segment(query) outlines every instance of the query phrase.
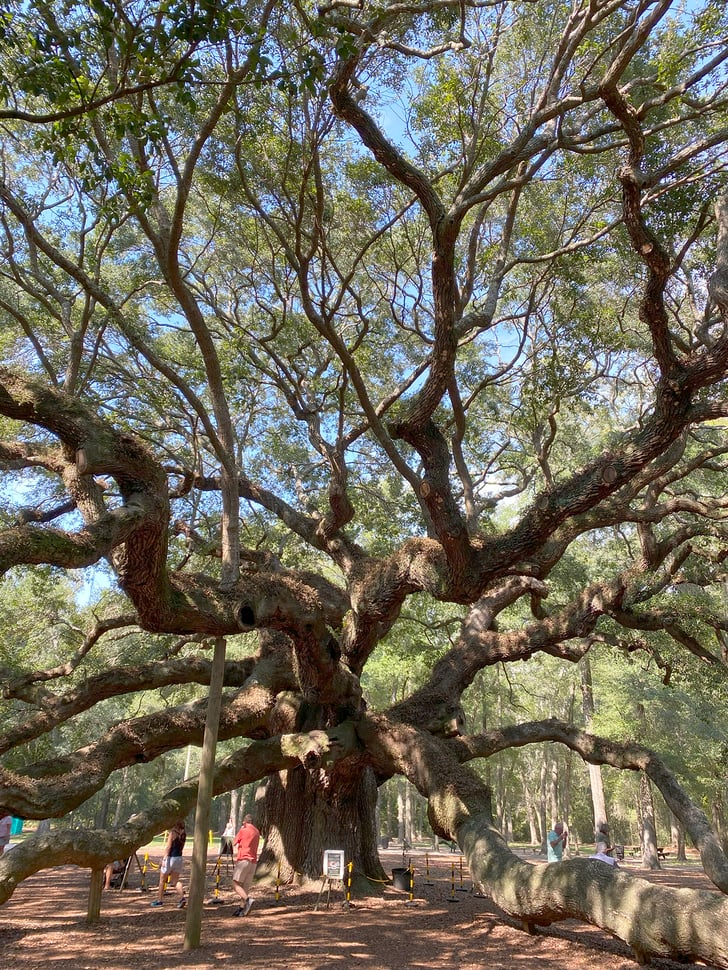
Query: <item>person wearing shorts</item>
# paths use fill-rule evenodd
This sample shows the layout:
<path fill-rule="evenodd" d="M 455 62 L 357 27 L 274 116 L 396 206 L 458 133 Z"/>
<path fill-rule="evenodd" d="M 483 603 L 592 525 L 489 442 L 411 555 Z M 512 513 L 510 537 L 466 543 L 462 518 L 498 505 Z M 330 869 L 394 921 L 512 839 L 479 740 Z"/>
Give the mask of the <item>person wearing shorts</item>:
<path fill-rule="evenodd" d="M 257 855 L 260 833 L 254 824 L 251 814 L 246 814 L 241 827 L 234 839 L 234 845 L 237 850 L 237 859 L 233 875 L 233 888 L 242 903 L 234 910 L 233 916 L 247 916 L 253 904 L 253 899 L 249 894 L 255 873 L 257 862 Z"/>
<path fill-rule="evenodd" d="M 160 875 L 158 893 L 158 899 L 152 902 L 151 906 L 162 906 L 164 894 L 168 875 L 171 884 L 180 898 L 177 903 L 177 908 L 184 908 L 186 904 L 185 892 L 181 879 L 183 863 L 182 853 L 186 839 L 186 832 L 184 820 L 178 819 L 169 831 L 160 870 Z"/>

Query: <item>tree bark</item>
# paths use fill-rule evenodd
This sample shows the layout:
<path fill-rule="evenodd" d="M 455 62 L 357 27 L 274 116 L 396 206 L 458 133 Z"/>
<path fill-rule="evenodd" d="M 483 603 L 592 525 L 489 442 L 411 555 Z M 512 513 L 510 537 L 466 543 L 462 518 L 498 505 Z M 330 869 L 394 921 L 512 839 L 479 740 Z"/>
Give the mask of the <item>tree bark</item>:
<path fill-rule="evenodd" d="M 214 647 L 214 655 L 203 744 L 200 762 L 200 770 L 195 817 L 194 838 L 184 942 L 184 950 L 196 949 L 200 944 L 206 873 L 206 867 L 211 803 L 214 784 L 215 758 L 218 736 L 225 662 L 226 642 L 224 638 L 217 638 Z"/>
<path fill-rule="evenodd" d="M 680 862 L 686 862 L 685 832 L 683 827 L 673 813 L 670 813 L 671 827 L 671 844 L 675 846 L 676 854 L 676 860 Z"/>
<path fill-rule="evenodd" d="M 728 828 L 725 821 L 725 808 L 722 799 L 716 798 L 713 802 L 711 808 L 713 820 L 714 828 L 718 836 L 723 851 L 728 854 Z"/>
<path fill-rule="evenodd" d="M 429 800 L 430 822 L 443 837 L 455 836 L 467 859 L 473 882 L 482 885 L 501 909 L 527 925 L 546 925 L 567 918 L 580 919 L 602 928 L 631 945 L 640 963 L 652 956 L 705 961 L 717 967 L 728 968 L 728 898 L 713 892 L 658 887 L 624 871 L 594 860 L 574 859 L 551 865 L 530 865 L 511 852 L 492 822 L 488 793 L 480 779 L 435 741 L 411 729 L 370 716 L 359 728 L 370 750 L 406 774 Z"/>
<path fill-rule="evenodd" d="M 263 879 L 273 879 L 279 870 L 282 883 L 296 882 L 303 884 L 320 880 L 323 870 L 323 854 L 326 849 L 344 850 L 346 861 L 354 862 L 355 886 L 372 879 L 374 888 L 386 878 L 378 854 L 375 814 L 377 788 L 372 769 L 360 766 L 336 766 L 330 771 L 318 768 L 310 770 L 302 766 L 270 777 L 265 793 L 266 843 L 259 862 L 258 873 Z"/>
<path fill-rule="evenodd" d="M 639 801 L 641 825 L 641 836 L 642 862 L 645 867 L 654 870 L 661 868 L 657 851 L 657 842 L 654 805 L 651 786 L 647 775 L 641 774 L 639 785 Z"/>
<path fill-rule="evenodd" d="M 588 767 L 594 818 L 594 832 L 601 830 L 608 831 L 608 821 L 601 769 L 599 765 L 589 763 Z M 595 708 L 592 680 L 591 667 L 588 655 L 585 655 L 580 664 L 584 721 L 586 730 L 591 732 Z"/>
<path fill-rule="evenodd" d="M 89 892 L 87 914 L 87 922 L 90 924 L 98 923 L 100 918 L 102 893 L 104 882 L 104 868 L 98 867 L 92 869 L 89 887 Z"/>

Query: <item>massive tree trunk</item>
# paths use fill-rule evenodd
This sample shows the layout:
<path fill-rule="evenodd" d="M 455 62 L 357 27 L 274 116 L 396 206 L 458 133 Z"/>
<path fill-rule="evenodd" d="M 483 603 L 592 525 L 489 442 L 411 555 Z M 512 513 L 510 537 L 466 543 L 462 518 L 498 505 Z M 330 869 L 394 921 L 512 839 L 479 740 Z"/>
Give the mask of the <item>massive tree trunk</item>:
<path fill-rule="evenodd" d="M 323 856 L 326 849 L 344 850 L 347 863 L 352 862 L 356 880 L 370 879 L 378 886 L 385 877 L 377 851 L 376 813 L 377 787 L 373 772 L 369 767 L 342 765 L 330 769 L 298 767 L 271 777 L 266 788 L 265 801 L 265 818 L 266 840 L 257 872 L 264 878 L 275 878 L 279 871 L 282 882 L 304 883 L 321 879 L 323 871 Z"/>

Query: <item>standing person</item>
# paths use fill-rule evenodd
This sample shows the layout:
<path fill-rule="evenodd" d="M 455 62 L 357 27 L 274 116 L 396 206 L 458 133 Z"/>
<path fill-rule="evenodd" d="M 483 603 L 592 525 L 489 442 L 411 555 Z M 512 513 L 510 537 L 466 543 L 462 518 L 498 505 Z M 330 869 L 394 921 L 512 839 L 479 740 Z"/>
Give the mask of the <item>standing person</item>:
<path fill-rule="evenodd" d="M 563 850 L 567 837 L 563 823 L 558 820 L 552 830 L 548 832 L 547 839 L 547 862 L 562 862 Z"/>
<path fill-rule="evenodd" d="M 235 828 L 233 819 L 229 818 L 221 836 L 220 855 L 228 855 L 233 856 L 233 841 L 235 834 Z"/>
<path fill-rule="evenodd" d="M 181 879 L 183 860 L 182 856 L 186 838 L 185 820 L 179 819 L 173 825 L 168 834 L 161 866 L 157 900 L 152 901 L 151 906 L 162 906 L 167 874 L 170 878 L 170 882 L 174 882 L 174 889 L 180 897 L 176 908 L 184 908 L 186 904 L 184 889 Z"/>
<path fill-rule="evenodd" d="M 0 813 L 0 856 L 4 853 L 6 847 L 10 841 L 12 822 L 12 818 L 9 813 L 5 812 Z"/>
<path fill-rule="evenodd" d="M 253 904 L 253 899 L 249 894 L 256 868 L 258 847 L 260 836 L 260 832 L 253 823 L 252 815 L 246 813 L 241 827 L 234 839 L 234 844 L 237 848 L 237 859 L 233 874 L 233 889 L 242 902 L 233 913 L 234 916 L 247 916 Z"/>

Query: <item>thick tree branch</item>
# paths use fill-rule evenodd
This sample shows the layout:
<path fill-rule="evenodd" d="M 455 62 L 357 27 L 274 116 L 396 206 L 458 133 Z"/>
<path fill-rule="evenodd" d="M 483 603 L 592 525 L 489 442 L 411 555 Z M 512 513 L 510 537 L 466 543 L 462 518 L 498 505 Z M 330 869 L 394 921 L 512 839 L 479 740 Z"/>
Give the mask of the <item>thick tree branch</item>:
<path fill-rule="evenodd" d="M 116 666 L 83 681 L 76 687 L 57 695 L 46 689 L 36 697 L 30 697 L 28 688 L 21 686 L 24 682 L 34 683 L 35 678 L 31 673 L 20 678 L 7 680 L 2 692 L 5 698 L 18 698 L 41 709 L 30 713 L 25 709 L 20 717 L 7 719 L 0 734 L 0 754 L 43 735 L 106 699 L 176 684 L 192 683 L 209 686 L 210 678 L 210 662 L 200 657 L 186 657 L 182 659 L 171 659 L 133 667 Z M 228 661 L 225 670 L 225 687 L 241 687 L 250 675 L 255 663 L 253 657 L 242 661 Z"/>
<path fill-rule="evenodd" d="M 531 865 L 510 852 L 502 836 L 493 826 L 489 803 L 489 792 L 480 779 L 445 749 L 445 744 L 402 725 L 395 725 L 381 717 L 370 716 L 357 728 L 369 751 L 394 772 L 405 774 L 429 801 L 429 816 L 434 829 L 445 837 L 455 836 L 466 856 L 473 881 L 487 891 L 498 906 L 527 925 L 546 925 L 567 918 L 577 918 L 601 927 L 631 945 L 641 963 L 651 955 L 700 960 L 722 968 L 728 967 L 728 898 L 706 891 L 665 889 L 608 866 L 584 859 L 565 861 L 556 865 Z M 654 920 L 655 912 L 670 912 L 669 922 Z"/>
<path fill-rule="evenodd" d="M 555 718 L 543 721 L 504 727 L 469 738 L 463 737 L 451 740 L 449 744 L 462 761 L 480 757 L 487 758 L 498 751 L 546 741 L 558 742 L 577 752 L 586 763 L 607 765 L 621 770 L 642 771 L 654 782 L 671 810 L 680 821 L 699 852 L 706 874 L 722 892 L 728 894 L 728 860 L 707 818 L 700 808 L 694 804 L 671 771 L 657 753 L 634 742 L 620 743 L 597 737 Z"/>
<path fill-rule="evenodd" d="M 3 806 L 19 818 L 43 818 L 62 817 L 103 787 L 111 773 L 126 766 L 151 761 L 165 752 L 191 743 L 201 745 L 203 738 L 207 701 L 203 700 L 114 725 L 97 741 L 70 754 L 32 765 L 14 772 L 0 767 L 0 783 Z M 267 734 L 268 719 L 274 705 L 274 695 L 268 688 L 252 683 L 223 698 L 219 732 L 220 740 Z"/>
<path fill-rule="evenodd" d="M 21 881 L 39 870 L 71 862 L 82 867 L 99 868 L 113 859 L 127 856 L 193 809 L 197 796 L 198 778 L 193 778 L 168 792 L 152 809 L 134 815 L 124 825 L 108 831 L 90 830 L 55 831 L 51 834 L 35 834 L 0 858 L 0 905 L 7 900 Z M 252 742 L 216 766 L 212 795 L 217 795 L 302 763 L 324 767 L 343 757 L 355 754 L 360 750 L 360 744 L 351 726 L 341 725 L 326 731 L 317 731 L 300 735 L 284 735 L 274 739 Z M 0 806 L 12 810 L 12 802 Z"/>

